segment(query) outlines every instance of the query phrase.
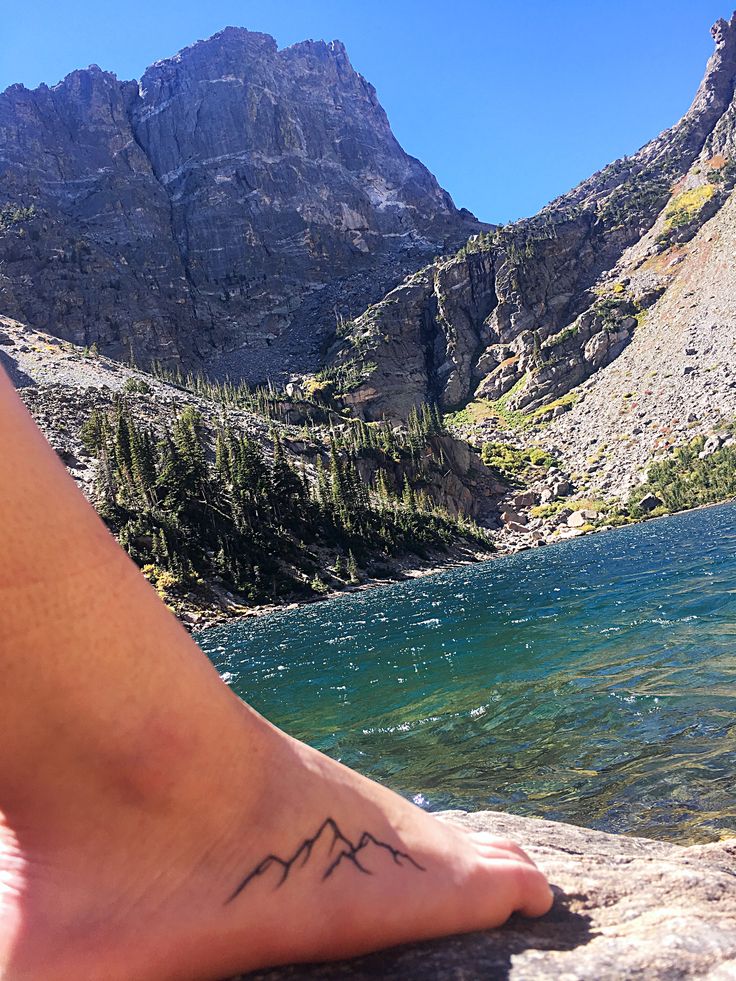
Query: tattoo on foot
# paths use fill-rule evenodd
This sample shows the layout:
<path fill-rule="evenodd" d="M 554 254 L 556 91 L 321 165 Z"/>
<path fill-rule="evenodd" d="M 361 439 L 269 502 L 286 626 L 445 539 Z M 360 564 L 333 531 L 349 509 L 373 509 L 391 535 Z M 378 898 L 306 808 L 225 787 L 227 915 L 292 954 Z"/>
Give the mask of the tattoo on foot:
<path fill-rule="evenodd" d="M 227 899 L 226 904 L 232 901 L 255 879 L 261 876 L 274 866 L 280 869 L 280 877 L 276 889 L 285 882 L 294 866 L 301 868 L 305 866 L 311 857 L 314 846 L 325 835 L 333 835 L 328 850 L 329 862 L 322 877 L 323 881 L 329 877 L 344 860 L 349 862 L 359 871 L 368 875 L 374 874 L 362 863 L 366 859 L 360 853 L 372 845 L 389 853 L 396 865 L 403 866 L 406 862 L 421 872 L 427 870 L 408 854 L 377 838 L 368 831 L 363 831 L 357 843 L 352 841 L 342 832 L 334 819 L 328 817 L 313 836 L 305 839 L 289 859 L 284 859 L 271 853 L 251 870 Z M 335 855 L 335 849 L 339 845 L 339 850 Z"/>

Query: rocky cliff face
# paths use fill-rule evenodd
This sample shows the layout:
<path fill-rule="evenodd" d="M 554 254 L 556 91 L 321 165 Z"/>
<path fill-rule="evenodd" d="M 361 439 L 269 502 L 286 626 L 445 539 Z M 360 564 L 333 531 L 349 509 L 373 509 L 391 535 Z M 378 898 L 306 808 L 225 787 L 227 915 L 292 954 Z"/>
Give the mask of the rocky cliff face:
<path fill-rule="evenodd" d="M 402 277 L 441 251 L 458 247 L 479 225 L 468 212 L 458 211 L 427 169 L 398 146 L 372 86 L 353 69 L 342 44 L 307 41 L 279 51 L 270 36 L 230 28 L 151 67 L 139 82 L 122 82 L 95 66 L 73 73 L 53 88 L 12 86 L 0 96 L 0 304 L 4 313 L 79 344 L 96 345 L 114 357 L 179 362 L 256 379 L 313 362 L 321 333 L 339 318 L 357 313 Z"/>
<path fill-rule="evenodd" d="M 367 418 L 404 418 L 412 405 L 431 399 L 452 410 L 474 399 L 485 399 L 501 430 L 543 422 L 582 401 L 569 416 L 577 422 L 553 424 L 560 442 L 570 443 L 583 410 L 590 431 L 578 458 L 600 439 L 600 414 L 611 389 L 603 380 L 616 374 L 621 354 L 628 349 L 627 366 L 636 365 L 637 387 L 653 396 L 645 412 L 655 430 L 671 420 L 674 403 L 693 398 L 696 419 L 708 413 L 707 391 L 731 393 L 729 357 L 736 335 L 736 305 L 733 301 L 733 189 L 736 178 L 735 140 L 736 14 L 730 22 L 720 21 L 712 28 L 716 47 L 692 106 L 680 122 L 630 157 L 615 162 L 530 219 L 475 237 L 454 258 L 439 260 L 406 280 L 357 319 L 332 349 L 333 376 L 344 384 L 344 400 Z M 715 356 L 713 365 L 692 360 L 705 348 Z M 618 428 L 621 391 L 610 426 Z M 654 446 L 645 439 L 638 444 L 645 457 Z M 674 349 L 678 352 L 676 371 L 668 371 Z M 658 384 L 643 381 L 654 371 Z M 705 277 L 710 288 L 698 289 Z M 601 398 L 591 395 L 600 384 Z"/>

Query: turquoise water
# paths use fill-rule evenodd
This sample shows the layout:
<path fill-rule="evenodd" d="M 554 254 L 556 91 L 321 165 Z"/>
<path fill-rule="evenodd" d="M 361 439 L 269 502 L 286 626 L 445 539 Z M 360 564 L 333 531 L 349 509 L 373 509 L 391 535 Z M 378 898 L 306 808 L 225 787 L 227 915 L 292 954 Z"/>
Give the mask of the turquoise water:
<path fill-rule="evenodd" d="M 677 516 L 332 600 L 204 632 L 197 638 L 231 687 L 279 726 L 427 807 L 494 808 L 677 841 L 710 840 L 736 831 L 736 507 L 729 505 Z"/>

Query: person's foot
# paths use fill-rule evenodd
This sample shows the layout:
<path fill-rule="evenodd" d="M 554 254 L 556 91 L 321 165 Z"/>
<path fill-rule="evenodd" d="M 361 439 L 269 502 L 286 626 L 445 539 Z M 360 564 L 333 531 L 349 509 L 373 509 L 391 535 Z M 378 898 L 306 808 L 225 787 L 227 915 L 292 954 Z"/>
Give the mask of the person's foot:
<path fill-rule="evenodd" d="M 545 878 L 517 845 L 482 835 L 468 835 L 442 823 L 379 786 L 280 733 L 233 699 L 236 709 L 224 713 L 217 737 L 207 747 L 181 733 L 152 724 L 152 744 L 96 767 L 85 761 L 34 810 L 30 805 L 0 826 L 0 977 L 9 981 L 69 979 L 95 981 L 221 978 L 242 971 L 284 963 L 337 959 L 408 941 L 499 926 L 515 911 L 536 917 L 548 911 L 553 899 Z M 74 806 L 54 804 L 55 793 L 69 799 L 72 779 Z M 192 781 L 194 762 L 200 775 Z"/>

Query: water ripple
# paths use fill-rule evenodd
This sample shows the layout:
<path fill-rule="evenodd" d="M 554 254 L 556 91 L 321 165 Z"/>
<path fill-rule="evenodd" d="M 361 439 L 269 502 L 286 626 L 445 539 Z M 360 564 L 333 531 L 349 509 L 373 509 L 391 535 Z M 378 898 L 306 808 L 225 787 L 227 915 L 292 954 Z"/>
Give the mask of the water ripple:
<path fill-rule="evenodd" d="M 387 783 L 424 807 L 491 807 L 571 821 L 593 827 L 683 841 L 712 840 L 736 832 L 736 803 L 732 788 L 736 754 L 736 507 L 722 506 L 581 539 L 487 563 L 207 631 L 198 638 L 225 681 L 274 722 L 348 764 Z"/>

